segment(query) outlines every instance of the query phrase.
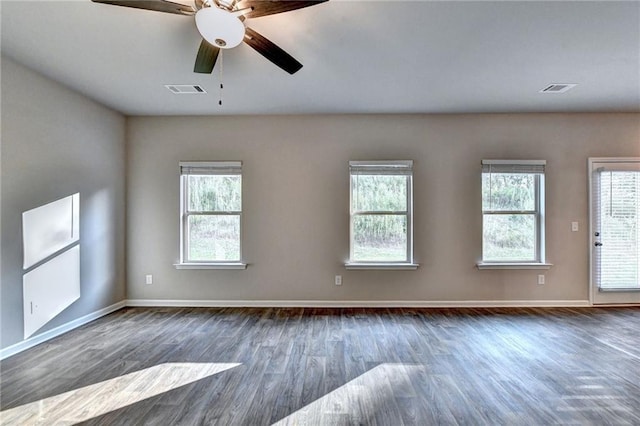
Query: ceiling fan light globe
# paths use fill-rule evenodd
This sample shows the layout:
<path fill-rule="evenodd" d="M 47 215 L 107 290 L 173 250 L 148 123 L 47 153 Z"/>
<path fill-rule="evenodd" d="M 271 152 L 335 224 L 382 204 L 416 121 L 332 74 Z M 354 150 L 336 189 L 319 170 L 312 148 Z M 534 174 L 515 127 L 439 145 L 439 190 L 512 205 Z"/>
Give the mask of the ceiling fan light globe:
<path fill-rule="evenodd" d="M 201 9 L 196 13 L 195 18 L 197 28 L 203 38 L 209 43 L 214 46 L 225 49 L 229 49 L 237 46 L 244 40 L 245 30 L 244 24 L 238 18 L 227 11 L 214 7 L 207 7 Z"/>

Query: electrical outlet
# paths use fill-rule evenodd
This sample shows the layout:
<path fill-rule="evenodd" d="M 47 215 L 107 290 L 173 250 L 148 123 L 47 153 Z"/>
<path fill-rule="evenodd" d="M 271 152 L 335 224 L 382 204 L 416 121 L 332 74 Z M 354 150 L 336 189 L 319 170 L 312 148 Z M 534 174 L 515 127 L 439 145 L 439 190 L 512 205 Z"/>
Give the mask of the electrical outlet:
<path fill-rule="evenodd" d="M 149 274 L 145 276 L 145 281 L 147 285 L 149 285 L 153 283 L 153 278 L 151 274 Z"/>
<path fill-rule="evenodd" d="M 544 285 L 545 283 L 545 275 L 540 274 L 539 276 L 538 274 L 538 284 L 540 285 Z"/>
<path fill-rule="evenodd" d="M 335 285 L 338 286 L 342 285 L 342 276 L 340 275 L 336 275 L 335 278 Z"/>
<path fill-rule="evenodd" d="M 577 222 L 572 222 L 571 224 L 571 228 L 572 232 L 577 232 L 579 229 L 579 223 Z"/>

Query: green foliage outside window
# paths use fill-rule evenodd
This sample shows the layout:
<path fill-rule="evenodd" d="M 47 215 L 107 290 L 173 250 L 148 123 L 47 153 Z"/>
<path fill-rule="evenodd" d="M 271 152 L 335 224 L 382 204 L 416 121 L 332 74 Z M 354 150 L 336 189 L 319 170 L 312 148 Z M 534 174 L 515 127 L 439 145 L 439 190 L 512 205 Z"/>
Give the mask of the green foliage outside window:
<path fill-rule="evenodd" d="M 188 212 L 232 213 L 236 214 L 202 214 L 192 213 L 189 217 L 187 224 L 188 252 L 188 259 L 192 261 L 240 261 L 240 224 L 241 198 L 241 175 L 188 175 Z"/>
<path fill-rule="evenodd" d="M 216 211 L 220 212 L 237 211 L 241 210 L 241 175 L 189 175 L 188 180 L 189 194 L 188 205 L 189 211 Z"/>
<path fill-rule="evenodd" d="M 538 261 L 536 250 L 536 210 L 535 175 L 522 173 L 482 173 L 482 202 L 484 214 L 483 219 L 483 261 Z M 504 214 L 490 214 L 496 212 Z"/>
<path fill-rule="evenodd" d="M 356 215 L 353 220 L 353 260 L 364 261 L 407 261 L 407 175 L 353 175 L 352 180 L 352 209 L 356 212 L 379 213 L 383 212 L 388 213 L 392 212 L 401 214 L 378 214 Z"/>

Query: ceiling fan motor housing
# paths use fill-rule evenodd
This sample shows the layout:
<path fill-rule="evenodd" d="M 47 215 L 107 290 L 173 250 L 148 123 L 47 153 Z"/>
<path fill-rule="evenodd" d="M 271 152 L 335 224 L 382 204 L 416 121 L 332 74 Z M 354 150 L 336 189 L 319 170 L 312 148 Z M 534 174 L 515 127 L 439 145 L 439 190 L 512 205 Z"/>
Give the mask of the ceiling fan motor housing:
<path fill-rule="evenodd" d="M 228 11 L 214 7 L 207 7 L 199 10 L 196 14 L 195 19 L 197 28 L 203 38 L 209 43 L 214 46 L 225 49 L 229 49 L 237 46 L 243 41 L 245 33 L 245 28 L 243 23 L 238 18 Z"/>

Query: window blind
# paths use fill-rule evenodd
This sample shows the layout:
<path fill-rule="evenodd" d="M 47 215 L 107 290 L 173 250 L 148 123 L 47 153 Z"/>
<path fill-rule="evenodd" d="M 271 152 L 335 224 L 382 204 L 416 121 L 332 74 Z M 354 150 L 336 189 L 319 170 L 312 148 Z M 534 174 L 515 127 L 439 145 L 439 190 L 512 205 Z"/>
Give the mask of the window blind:
<path fill-rule="evenodd" d="M 595 197 L 596 231 L 600 234 L 594 238 L 601 246 L 596 247 L 596 259 L 594 271 L 594 277 L 598 286 L 602 290 L 640 289 L 640 171 L 608 171 L 599 169 L 594 172 Z"/>
<path fill-rule="evenodd" d="M 393 175 L 408 175 L 412 174 L 413 160 L 400 160 L 396 161 L 349 161 L 349 170 L 351 175 L 372 175 L 376 174 Z"/>
<path fill-rule="evenodd" d="M 519 173 L 526 174 L 544 174 L 545 172 L 546 160 L 482 160 L 482 173 L 508 173 L 515 174 Z"/>
<path fill-rule="evenodd" d="M 242 162 L 238 161 L 221 161 L 217 162 L 180 162 L 180 175 L 220 175 L 241 174 L 242 168 Z"/>

